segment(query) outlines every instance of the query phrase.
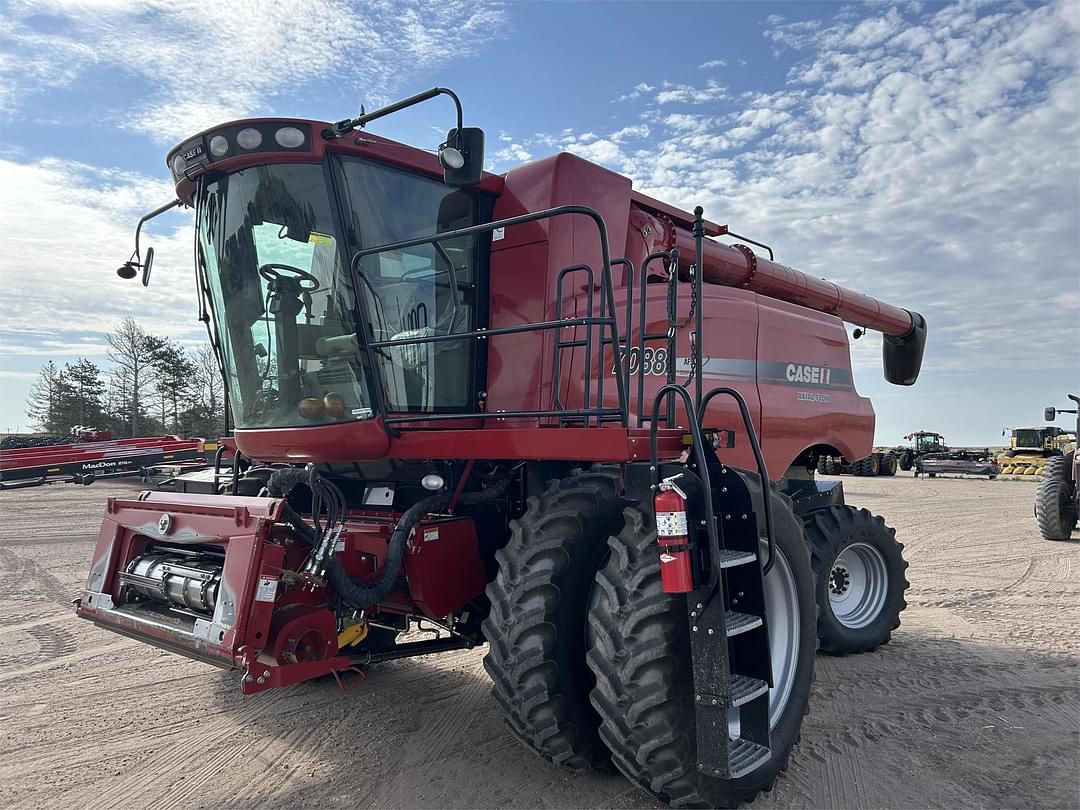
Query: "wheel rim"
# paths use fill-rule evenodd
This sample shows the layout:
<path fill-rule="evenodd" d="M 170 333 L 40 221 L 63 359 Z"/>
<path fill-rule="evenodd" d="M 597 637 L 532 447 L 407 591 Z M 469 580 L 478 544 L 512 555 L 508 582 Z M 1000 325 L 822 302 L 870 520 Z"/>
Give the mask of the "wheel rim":
<path fill-rule="evenodd" d="M 855 543 L 844 548 L 834 561 L 827 585 L 829 593 L 830 605 L 834 616 L 841 625 L 850 629 L 859 629 L 867 626 L 877 618 L 885 604 L 888 593 L 888 573 L 884 558 L 877 549 L 867 543 Z"/>
<path fill-rule="evenodd" d="M 779 548 L 775 548 L 774 564 L 764 581 L 764 594 L 768 627 L 773 686 L 769 693 L 769 717 L 770 729 L 776 726 L 791 696 L 798 664 L 800 648 L 800 628 L 798 595 L 793 575 L 785 555 Z M 739 708 L 728 711 L 729 737 L 740 737 Z M 763 545 L 762 556 L 766 558 L 767 552 Z"/>

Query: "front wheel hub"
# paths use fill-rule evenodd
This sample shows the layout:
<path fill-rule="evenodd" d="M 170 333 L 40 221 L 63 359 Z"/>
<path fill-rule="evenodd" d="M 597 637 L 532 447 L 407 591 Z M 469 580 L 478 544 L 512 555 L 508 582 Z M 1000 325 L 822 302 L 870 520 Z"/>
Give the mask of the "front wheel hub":
<path fill-rule="evenodd" d="M 851 629 L 859 629 L 872 623 L 884 608 L 888 595 L 888 573 L 885 560 L 880 551 L 867 543 L 853 543 L 842 550 L 834 562 L 829 579 L 829 593 L 830 603 L 834 616 L 844 626 Z"/>

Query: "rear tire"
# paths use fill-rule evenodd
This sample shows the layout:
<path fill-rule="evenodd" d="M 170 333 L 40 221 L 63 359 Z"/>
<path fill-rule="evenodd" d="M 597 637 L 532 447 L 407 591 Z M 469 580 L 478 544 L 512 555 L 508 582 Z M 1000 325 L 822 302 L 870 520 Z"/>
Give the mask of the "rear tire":
<path fill-rule="evenodd" d="M 817 643 L 812 569 L 802 527 L 792 512 L 789 499 L 772 490 L 777 560 L 766 580 L 766 599 L 770 588 L 785 589 L 799 615 L 791 625 L 797 655 L 782 708 L 778 708 L 771 735 L 772 755 L 764 765 L 737 780 L 722 781 L 700 775 L 696 769 L 695 715 L 685 596 L 665 594 L 661 585 L 659 556 L 653 515 L 634 508 L 626 508 L 623 530 L 609 540 L 610 558 L 596 578 L 596 592 L 588 620 L 592 638 L 587 659 L 596 681 L 591 700 L 602 720 L 600 735 L 611 751 L 614 764 L 628 779 L 653 796 L 676 807 L 733 807 L 772 787 L 777 775 L 787 767 L 790 752 L 798 740 L 809 699 Z M 755 480 L 751 492 L 761 492 Z"/>
<path fill-rule="evenodd" d="M 913 458 L 911 453 L 904 453 L 899 460 L 899 466 L 902 471 L 911 471 L 913 464 Z"/>
<path fill-rule="evenodd" d="M 1070 476 L 1074 455 L 1071 451 L 1066 455 L 1049 458 L 1044 466 L 1035 503 L 1035 513 L 1041 534 L 1045 540 L 1061 541 L 1069 539 L 1078 522 L 1078 515 L 1075 491 L 1077 485 Z"/>
<path fill-rule="evenodd" d="M 551 482 L 542 494 L 528 498 L 526 513 L 512 522 L 510 542 L 495 554 L 499 571 L 486 590 L 492 608 L 482 627 L 489 646 L 483 663 L 493 682 L 493 694 L 515 736 L 551 762 L 580 770 L 605 763 L 608 755 L 597 733 L 599 720 L 588 699 L 594 681 L 585 661 L 585 633 L 587 602 L 596 572 L 607 554 L 606 538 L 619 529 L 621 517 L 619 471 L 614 468 L 600 467 Z"/>
<path fill-rule="evenodd" d="M 816 577 L 816 597 L 819 609 L 817 630 L 822 653 L 841 655 L 870 651 L 889 641 L 892 633 L 900 624 L 899 614 L 906 608 L 905 593 L 910 584 L 904 577 L 908 564 L 902 557 L 903 546 L 895 538 L 895 530 L 885 524 L 884 520 L 866 510 L 847 506 L 834 506 L 809 514 L 805 520 L 805 534 L 812 551 L 813 566 Z"/>
<path fill-rule="evenodd" d="M 898 466 L 897 457 L 890 452 L 878 454 L 879 462 L 879 475 L 886 476 L 895 476 Z"/>

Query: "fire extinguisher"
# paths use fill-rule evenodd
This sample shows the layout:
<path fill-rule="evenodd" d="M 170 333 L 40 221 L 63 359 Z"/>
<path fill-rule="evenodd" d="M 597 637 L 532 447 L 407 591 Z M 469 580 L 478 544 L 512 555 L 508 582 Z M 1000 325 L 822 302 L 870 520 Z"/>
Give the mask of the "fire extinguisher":
<path fill-rule="evenodd" d="M 654 509 L 660 553 L 662 587 L 665 593 L 686 593 L 693 590 L 693 569 L 686 508 L 686 495 L 674 481 L 681 476 L 677 475 L 660 481 L 654 500 Z"/>

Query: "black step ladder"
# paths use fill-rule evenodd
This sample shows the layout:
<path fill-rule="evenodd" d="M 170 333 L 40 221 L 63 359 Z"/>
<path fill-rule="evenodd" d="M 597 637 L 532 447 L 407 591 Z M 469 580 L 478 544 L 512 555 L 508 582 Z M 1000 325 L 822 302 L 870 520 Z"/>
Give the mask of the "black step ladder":
<path fill-rule="evenodd" d="M 707 776 L 728 780 L 739 778 L 765 764 L 770 758 L 769 692 L 773 679 L 763 579 L 772 565 L 775 553 L 768 475 L 744 398 L 731 388 L 716 388 L 703 397 L 696 412 L 686 387 L 667 384 L 655 394 L 651 429 L 653 485 L 678 467 L 658 462 L 656 439 L 657 416 L 664 398 L 673 394 L 681 399 L 690 417 L 690 458 L 685 467 L 688 517 L 702 564 L 695 579 L 696 589 L 686 595 L 692 664 L 696 730 L 697 770 Z M 736 399 L 759 469 L 763 503 L 756 506 L 744 475 L 725 465 L 716 455 L 716 434 L 701 427 L 709 401 L 719 394 Z M 762 538 L 767 540 L 767 557 L 762 561 Z M 764 519 L 764 535 L 759 527 L 759 510 Z"/>
<path fill-rule="evenodd" d="M 720 779 L 737 779 L 762 765 L 770 758 L 769 689 L 772 682 L 771 663 L 758 525 L 749 489 L 739 473 L 719 463 L 711 446 L 705 448 L 718 534 L 718 548 L 710 555 L 709 578 L 701 587 L 687 595 L 696 715 L 697 770 Z"/>

